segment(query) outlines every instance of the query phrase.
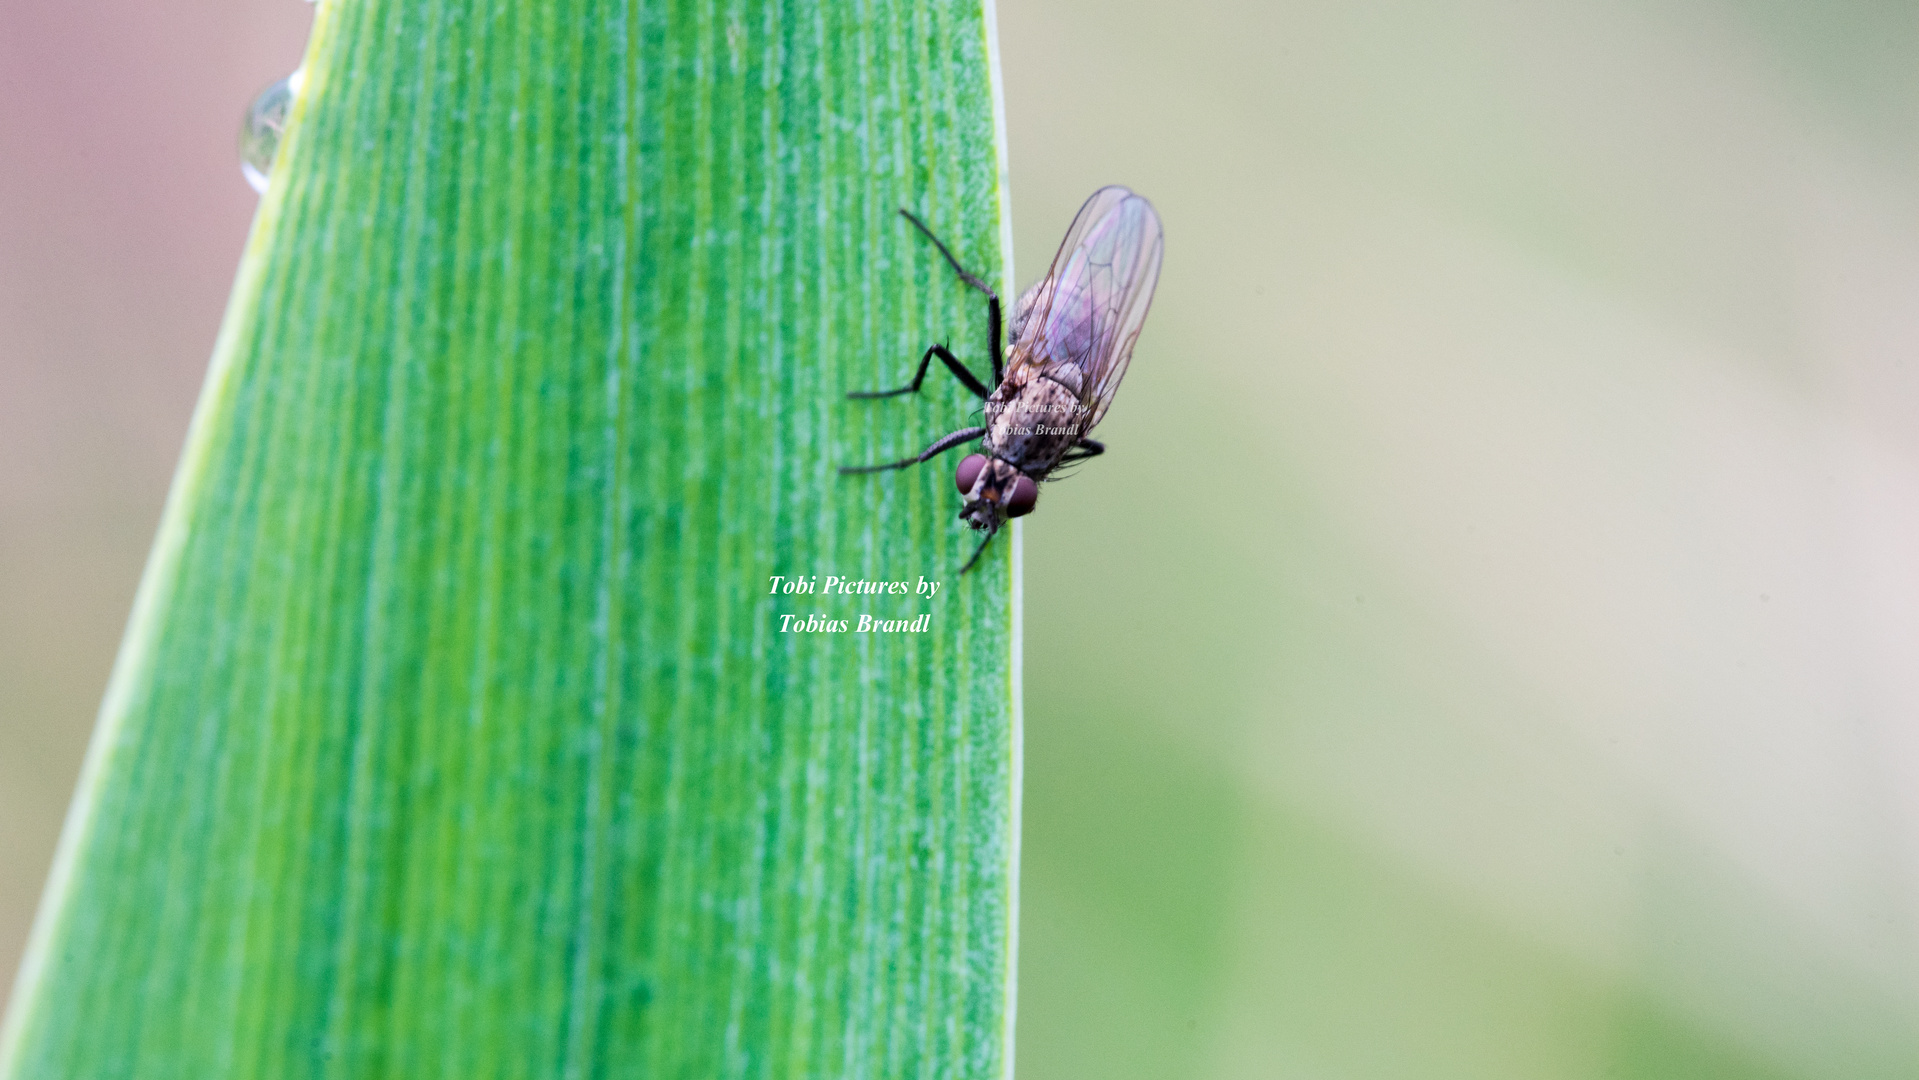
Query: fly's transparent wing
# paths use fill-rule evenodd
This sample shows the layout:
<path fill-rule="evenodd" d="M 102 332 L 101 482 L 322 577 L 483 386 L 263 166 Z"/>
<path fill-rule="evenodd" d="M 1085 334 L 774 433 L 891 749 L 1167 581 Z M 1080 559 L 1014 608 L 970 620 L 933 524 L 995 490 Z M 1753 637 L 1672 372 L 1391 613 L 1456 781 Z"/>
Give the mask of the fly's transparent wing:
<path fill-rule="evenodd" d="M 1149 201 L 1121 186 L 1103 188 L 1087 200 L 1074 220 L 1046 278 L 1021 297 L 1015 309 L 1014 336 L 1029 363 L 1064 361 L 1080 369 L 1080 401 L 1090 411 L 1082 431 L 1094 427 L 1105 414 L 1124 374 L 1153 295 L 1161 263 L 1163 240 L 1160 222 Z"/>
<path fill-rule="evenodd" d="M 1037 346 L 1041 344 L 1049 310 L 1057 293 L 1061 274 L 1091 229 L 1121 203 L 1130 198 L 1137 198 L 1125 186 L 1111 185 L 1096 191 L 1081 207 L 1070 226 L 1045 276 L 1022 293 L 1016 302 L 1008 329 L 1010 340 L 1027 347 L 1023 351 L 1032 362 L 1042 363 L 1055 358 L 1064 359 L 1064 355 L 1052 356 Z"/>

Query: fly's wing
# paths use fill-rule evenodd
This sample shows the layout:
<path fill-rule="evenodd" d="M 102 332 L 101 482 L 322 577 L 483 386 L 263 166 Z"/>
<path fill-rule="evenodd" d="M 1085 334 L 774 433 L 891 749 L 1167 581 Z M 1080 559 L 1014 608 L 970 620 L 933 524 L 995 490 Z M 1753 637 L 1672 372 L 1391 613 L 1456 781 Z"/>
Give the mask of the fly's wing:
<path fill-rule="evenodd" d="M 1033 362 L 1042 363 L 1051 358 L 1040 346 L 1049 310 L 1056 294 L 1061 274 L 1091 228 L 1127 198 L 1137 198 L 1124 186 L 1112 185 L 1097 190 L 1081 207 L 1070 226 L 1044 278 L 1030 286 L 1017 299 L 1008 329 L 1011 341 L 1028 347 L 1024 350 Z"/>
<path fill-rule="evenodd" d="M 1152 298 L 1161 263 L 1163 240 L 1159 219 L 1148 201 L 1123 187 L 1111 186 L 1094 193 L 1076 216 L 1046 278 L 1021 297 L 1015 313 L 1015 336 L 1028 363 L 1064 361 L 1080 369 L 1080 401 L 1089 414 L 1082 431 L 1089 430 L 1102 419 L 1124 374 Z"/>

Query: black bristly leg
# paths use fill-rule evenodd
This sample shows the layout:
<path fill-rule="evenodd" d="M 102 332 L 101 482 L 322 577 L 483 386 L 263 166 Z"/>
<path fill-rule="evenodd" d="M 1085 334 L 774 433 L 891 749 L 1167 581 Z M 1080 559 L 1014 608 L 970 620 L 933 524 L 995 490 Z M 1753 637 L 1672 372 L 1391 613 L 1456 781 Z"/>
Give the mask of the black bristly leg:
<path fill-rule="evenodd" d="M 838 469 L 842 475 L 868 473 L 903 468 L 925 462 L 940 453 L 966 442 L 979 438 L 988 430 L 982 426 L 962 429 L 949 434 L 934 442 L 919 455 L 893 462 L 867 466 L 843 466 Z"/>
<path fill-rule="evenodd" d="M 1082 438 L 1060 458 L 1060 465 L 1090 459 L 1104 453 L 1105 449 L 1104 444 L 1089 438 Z"/>
<path fill-rule="evenodd" d="M 913 380 L 906 386 L 892 390 L 865 392 L 849 392 L 847 396 L 853 399 L 868 399 L 883 398 L 919 391 L 932 358 L 938 356 L 959 381 L 982 400 L 989 396 L 989 391 L 981 385 L 969 369 L 943 345 L 936 344 L 929 347 L 923 356 Z"/>
<path fill-rule="evenodd" d="M 986 547 L 997 533 L 998 529 L 992 529 L 981 542 L 971 557 L 958 573 L 962 575 L 971 570 L 983 553 Z"/>
<path fill-rule="evenodd" d="M 989 304 L 989 355 L 992 367 L 994 388 L 998 387 L 1003 380 L 1003 333 L 1001 301 L 996 292 L 980 278 L 963 268 L 947 247 L 916 215 L 903 208 L 899 212 L 905 217 L 923 234 L 934 243 L 948 263 L 965 283 L 985 294 Z"/>
<path fill-rule="evenodd" d="M 990 353 L 995 389 L 1004 381 L 1003 360 L 1001 303 L 997 295 L 989 293 L 989 329 Z"/>

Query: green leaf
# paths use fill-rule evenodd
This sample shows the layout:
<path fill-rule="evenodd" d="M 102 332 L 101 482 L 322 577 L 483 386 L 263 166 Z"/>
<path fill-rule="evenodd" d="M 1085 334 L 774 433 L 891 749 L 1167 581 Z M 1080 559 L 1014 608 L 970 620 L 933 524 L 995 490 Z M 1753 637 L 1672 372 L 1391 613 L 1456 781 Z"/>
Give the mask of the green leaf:
<path fill-rule="evenodd" d="M 980 273 L 1008 280 L 990 8 L 977 3 L 646 3 L 324 0 L 272 186 L 264 198 L 0 1048 L 5 1077 L 991 1077 L 1009 1073 L 1018 768 L 1016 545 L 1002 536 L 972 574 L 955 574 L 973 548 L 944 468 L 840 478 L 834 465 L 906 456 L 978 407 L 943 377 L 916 398 L 848 402 L 845 391 L 899 384 L 930 341 L 948 341 L 984 371 L 985 308 L 895 212 L 913 207 Z M 769 595 L 773 575 L 941 583 L 933 596 Z M 779 615 L 912 617 L 927 612 L 927 633 L 781 633 Z"/>

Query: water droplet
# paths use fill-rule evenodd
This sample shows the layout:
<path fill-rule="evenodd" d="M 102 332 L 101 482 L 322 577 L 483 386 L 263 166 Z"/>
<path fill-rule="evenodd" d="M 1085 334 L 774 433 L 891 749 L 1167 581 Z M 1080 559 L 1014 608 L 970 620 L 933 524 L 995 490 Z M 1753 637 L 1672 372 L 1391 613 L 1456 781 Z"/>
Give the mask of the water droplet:
<path fill-rule="evenodd" d="M 240 152 L 243 175 L 256 192 L 265 192 L 292 102 L 300 89 L 304 73 L 301 69 L 269 86 L 258 95 L 247 111 L 240 136 Z"/>

